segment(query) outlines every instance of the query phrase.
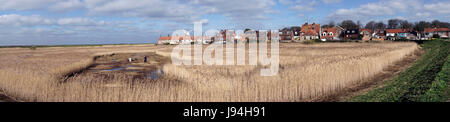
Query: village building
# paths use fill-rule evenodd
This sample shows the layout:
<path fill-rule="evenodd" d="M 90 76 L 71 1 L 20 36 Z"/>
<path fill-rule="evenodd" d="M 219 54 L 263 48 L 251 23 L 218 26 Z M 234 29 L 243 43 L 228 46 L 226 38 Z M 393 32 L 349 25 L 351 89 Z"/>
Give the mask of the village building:
<path fill-rule="evenodd" d="M 339 37 L 344 29 L 339 26 L 334 26 L 336 27 L 326 28 L 322 28 L 321 31 L 320 39 L 325 40 L 340 40 L 340 38 Z"/>
<path fill-rule="evenodd" d="M 362 41 L 371 41 L 372 40 L 373 30 L 369 29 L 360 29 L 359 32 L 360 30 L 360 35 L 362 35 Z"/>
<path fill-rule="evenodd" d="M 410 29 L 386 29 L 386 35 L 389 41 L 390 40 L 405 39 L 407 38 L 410 32 Z"/>
<path fill-rule="evenodd" d="M 293 32 L 292 30 L 288 28 L 283 28 L 285 29 L 279 30 L 280 42 L 291 42 L 293 39 Z"/>
<path fill-rule="evenodd" d="M 419 33 L 415 31 L 411 31 L 408 35 L 406 39 L 411 40 L 420 40 L 420 33 Z"/>
<path fill-rule="evenodd" d="M 434 35 L 438 35 L 441 38 L 448 38 L 450 37 L 449 33 L 450 35 L 450 29 L 448 28 L 425 28 L 424 33 L 425 38 L 433 38 Z"/>
<path fill-rule="evenodd" d="M 171 38 L 170 36 L 165 37 L 167 36 L 160 36 L 158 40 L 157 44 L 170 44 Z"/>
<path fill-rule="evenodd" d="M 306 23 L 302 25 L 300 33 L 300 40 L 297 41 L 301 42 L 303 41 L 310 40 L 319 39 L 320 37 L 321 28 L 320 24 L 314 24 L 316 23 L 310 24 Z"/>
<path fill-rule="evenodd" d="M 346 29 L 343 34 L 344 38 L 344 39 L 349 40 L 358 40 L 360 37 L 359 29 Z"/>
<path fill-rule="evenodd" d="M 385 30 L 377 29 L 373 32 L 372 37 L 372 39 L 370 40 L 375 41 L 384 41 L 386 38 L 386 31 Z"/>

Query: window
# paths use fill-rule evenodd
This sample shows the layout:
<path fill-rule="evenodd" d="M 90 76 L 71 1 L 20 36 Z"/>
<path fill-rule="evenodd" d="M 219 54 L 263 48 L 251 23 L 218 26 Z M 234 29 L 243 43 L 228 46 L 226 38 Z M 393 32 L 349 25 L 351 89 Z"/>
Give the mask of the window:
<path fill-rule="evenodd" d="M 331 32 L 329 32 L 329 36 L 333 36 L 333 33 Z"/>
<path fill-rule="evenodd" d="M 326 36 L 327 35 L 326 32 L 322 32 L 324 33 L 321 35 Z"/>
<path fill-rule="evenodd" d="M 353 30 L 352 33 L 355 33 L 355 30 Z"/>

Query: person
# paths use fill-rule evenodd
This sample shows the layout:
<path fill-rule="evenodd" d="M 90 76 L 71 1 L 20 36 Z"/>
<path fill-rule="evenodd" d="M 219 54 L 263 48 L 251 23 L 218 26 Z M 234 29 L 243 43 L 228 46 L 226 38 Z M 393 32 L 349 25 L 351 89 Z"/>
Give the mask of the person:
<path fill-rule="evenodd" d="M 147 62 L 147 56 L 144 57 L 144 62 Z"/>

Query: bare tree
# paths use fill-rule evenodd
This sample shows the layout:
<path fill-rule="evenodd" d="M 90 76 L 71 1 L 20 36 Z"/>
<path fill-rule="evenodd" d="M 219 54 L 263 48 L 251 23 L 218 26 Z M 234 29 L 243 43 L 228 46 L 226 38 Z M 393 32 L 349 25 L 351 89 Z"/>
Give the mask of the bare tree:
<path fill-rule="evenodd" d="M 381 21 L 375 24 L 376 29 L 381 29 L 382 30 L 386 29 L 386 24 L 385 24 Z"/>
<path fill-rule="evenodd" d="M 358 29 L 359 27 L 356 23 L 351 20 L 345 20 L 343 21 L 342 21 L 340 25 L 342 28 L 349 29 Z"/>
<path fill-rule="evenodd" d="M 432 25 L 430 22 L 423 21 L 421 21 L 415 24 L 413 29 L 416 31 L 423 32 L 425 28 L 429 28 L 433 26 Z"/>
<path fill-rule="evenodd" d="M 399 28 L 400 24 L 402 20 L 398 19 L 392 19 L 388 20 L 388 29 L 395 29 Z"/>
<path fill-rule="evenodd" d="M 406 20 L 402 21 L 401 20 L 400 27 L 402 29 L 408 29 L 412 28 L 413 25 Z"/>
<path fill-rule="evenodd" d="M 368 22 L 365 26 L 366 29 L 375 30 L 376 28 L 376 22 L 375 21 L 372 21 Z"/>

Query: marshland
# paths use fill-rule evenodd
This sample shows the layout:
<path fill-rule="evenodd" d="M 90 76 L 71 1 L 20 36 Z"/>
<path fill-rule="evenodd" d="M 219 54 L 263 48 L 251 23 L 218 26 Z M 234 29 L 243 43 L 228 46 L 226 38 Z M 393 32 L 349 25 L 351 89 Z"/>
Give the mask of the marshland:
<path fill-rule="evenodd" d="M 234 66 L 208 65 L 177 66 L 171 63 L 170 55 L 172 50 L 175 46 L 146 44 L 138 45 L 112 45 L 81 47 L 49 47 L 32 49 L 24 48 L 0 48 L 0 89 L 9 96 L 19 101 L 56 102 L 290 102 L 323 100 L 333 96 L 339 95 L 351 88 L 374 81 L 372 79 L 393 65 L 417 54 L 422 49 L 418 44 L 411 42 L 388 42 L 384 43 L 321 43 L 310 45 L 295 43 L 280 43 L 280 70 L 276 76 L 260 76 L 261 65 L 238 65 Z M 144 57 L 148 58 L 144 62 Z M 134 59 L 130 62 L 129 58 Z"/>

